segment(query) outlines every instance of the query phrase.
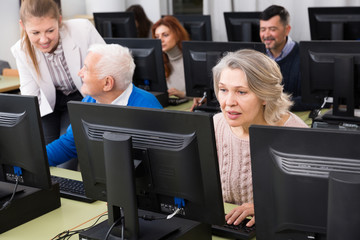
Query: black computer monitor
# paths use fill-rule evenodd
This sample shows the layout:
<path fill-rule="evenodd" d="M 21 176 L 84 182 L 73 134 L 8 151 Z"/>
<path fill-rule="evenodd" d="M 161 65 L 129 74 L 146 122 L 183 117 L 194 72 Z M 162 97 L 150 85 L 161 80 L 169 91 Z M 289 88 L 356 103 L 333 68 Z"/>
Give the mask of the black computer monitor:
<path fill-rule="evenodd" d="M 340 213 L 336 216 L 332 216 L 331 212 L 343 208 L 344 204 L 350 206 L 359 206 L 360 192 L 352 192 L 350 196 L 342 191 L 329 193 L 329 174 L 339 173 L 350 176 L 355 175 L 360 178 L 360 148 L 355 143 L 360 142 L 360 132 L 353 131 L 265 126 L 250 126 L 250 147 L 256 226 L 256 239 L 261 240 L 296 239 L 329 239 L 327 235 L 327 223 L 334 217 L 346 222 L 348 232 L 353 231 L 352 226 L 356 226 L 358 232 L 359 220 L 352 222 L 344 220 L 347 218 L 352 219 L 354 214 L 359 218 L 358 211 L 359 207 L 353 208 L 349 211 Z M 355 184 L 359 190 L 359 180 L 357 182 L 349 181 L 343 181 L 343 188 L 346 192 Z M 329 203 L 337 198 L 341 198 L 344 202 L 330 208 Z M 357 236 L 330 239 L 357 239 Z"/>
<path fill-rule="evenodd" d="M 228 41 L 254 42 L 261 42 L 259 34 L 259 24 L 260 12 L 224 12 L 224 17 Z"/>
<path fill-rule="evenodd" d="M 135 17 L 133 12 L 94 12 L 93 14 L 95 26 L 98 31 L 103 38 L 107 37 L 108 38 L 137 38 L 137 31 L 135 21 Z"/>
<path fill-rule="evenodd" d="M 46 154 L 42 129 L 37 98 L 32 96 L 25 96 L 9 94 L 0 94 L 0 153 L 0 177 L 1 181 L 14 182 L 15 175 L 14 170 L 14 166 L 21 168 L 22 175 L 20 183 L 27 186 L 48 189 L 52 187 L 50 176 L 49 167 Z"/>
<path fill-rule="evenodd" d="M 333 41 L 304 41 L 300 42 L 300 64 L 302 92 L 302 98 L 303 102 L 316 103 L 322 103 L 325 97 L 333 97 L 333 107 L 332 112 L 323 116 L 323 119 L 329 119 L 351 122 L 359 122 L 360 120 L 356 110 L 359 108 L 360 100 L 360 41 Z"/>
<path fill-rule="evenodd" d="M 148 91 L 163 92 L 167 92 L 167 85 L 165 75 L 163 59 L 161 43 L 161 40 L 157 39 L 128 38 L 127 38 L 103 38 L 107 44 L 118 44 L 123 46 L 129 48 L 133 57 L 136 66 L 133 78 L 133 82 L 136 86 Z"/>
<path fill-rule="evenodd" d="M 185 15 L 175 14 L 177 15 L 172 15 L 179 20 L 179 21 L 187 31 L 189 33 L 190 37 L 191 40 L 206 41 L 212 41 L 212 32 L 211 21 L 211 17 L 210 15 L 192 14 Z"/>
<path fill-rule="evenodd" d="M 183 41 L 183 55 L 186 89 L 186 95 L 192 97 L 203 97 L 205 93 L 207 97 L 207 103 L 198 109 L 201 110 L 216 112 L 220 110 L 216 98 L 214 91 L 212 69 L 217 63 L 226 53 L 248 48 L 249 49 L 254 49 L 264 53 L 266 52 L 265 45 L 261 43 L 249 42 L 217 42 L 195 41 Z"/>
<path fill-rule="evenodd" d="M 10 229 L 48 212 L 60 206 L 60 197 L 58 185 L 54 185 L 51 183 L 49 167 L 46 153 L 37 96 L 25 96 L 14 94 L 0 94 L 0 207 L 11 198 L 14 191 L 15 193 L 12 203 L 5 208 L 0 210 L 0 233 Z M 15 189 L 16 178 L 18 181 L 18 186 L 16 192 Z"/>
<path fill-rule="evenodd" d="M 360 7 L 308 7 L 308 13 L 310 26 L 311 40 L 360 40 Z"/>
<path fill-rule="evenodd" d="M 224 223 L 224 212 L 212 118 L 210 114 L 138 108 L 113 105 L 93 104 L 78 102 L 72 102 L 68 104 L 81 171 L 87 196 L 95 199 L 108 201 L 109 217 L 109 223 L 114 222 L 119 216 L 115 209 L 130 205 L 125 211 L 128 231 L 137 234 L 138 223 L 137 208 L 154 212 L 168 214 L 174 211 L 175 207 L 174 197 L 184 200 L 184 210 L 180 212 L 180 216 L 207 224 L 218 223 Z M 120 138 L 127 136 L 132 137 L 132 142 L 120 141 L 112 146 L 107 144 L 103 136 L 107 134 L 114 134 Z M 115 167 L 107 165 L 109 158 L 116 164 L 129 164 L 125 167 Z M 132 170 L 135 166 L 134 177 L 130 175 Z M 131 198 L 123 201 L 117 200 L 121 198 Z M 140 224 L 140 235 L 145 234 L 142 230 Z M 114 176 L 115 180 L 109 180 L 110 176 Z M 129 223 L 134 219 L 133 224 Z"/>

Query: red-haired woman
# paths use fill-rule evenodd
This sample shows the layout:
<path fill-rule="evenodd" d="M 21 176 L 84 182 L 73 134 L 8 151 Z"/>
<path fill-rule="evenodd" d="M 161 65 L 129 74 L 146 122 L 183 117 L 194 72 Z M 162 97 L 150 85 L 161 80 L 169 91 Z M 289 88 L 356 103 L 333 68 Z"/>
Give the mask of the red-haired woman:
<path fill-rule="evenodd" d="M 164 57 L 164 65 L 167 82 L 169 96 L 176 96 L 183 99 L 186 95 L 185 88 L 185 82 L 183 61 L 182 50 L 182 41 L 189 40 L 189 35 L 182 25 L 175 17 L 171 16 L 165 16 L 156 22 L 152 27 L 152 34 L 153 38 L 160 39 L 162 44 L 162 49 Z"/>

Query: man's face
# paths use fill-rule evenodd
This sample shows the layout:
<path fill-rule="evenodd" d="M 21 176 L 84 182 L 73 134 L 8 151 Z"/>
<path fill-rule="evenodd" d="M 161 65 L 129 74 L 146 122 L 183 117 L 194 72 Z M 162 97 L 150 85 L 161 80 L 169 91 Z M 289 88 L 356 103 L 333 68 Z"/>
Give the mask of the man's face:
<path fill-rule="evenodd" d="M 102 93 L 103 95 L 103 87 L 104 85 L 103 80 L 105 79 L 99 79 L 98 76 L 97 72 L 95 67 L 98 62 L 100 59 L 100 55 L 92 52 L 89 52 L 84 61 L 84 65 L 80 71 L 79 71 L 78 75 L 82 78 L 83 84 L 81 88 L 81 92 L 85 95 L 89 95 L 96 99 L 96 97 L 101 95 Z"/>
<path fill-rule="evenodd" d="M 290 31 L 291 27 L 288 25 L 284 26 L 284 25 L 280 20 L 280 16 L 277 15 L 273 17 L 266 21 L 264 20 L 260 20 L 260 37 L 261 41 L 265 44 L 266 48 L 270 50 L 273 53 L 280 53 L 284 47 L 286 43 L 286 38 L 288 35 Z"/>

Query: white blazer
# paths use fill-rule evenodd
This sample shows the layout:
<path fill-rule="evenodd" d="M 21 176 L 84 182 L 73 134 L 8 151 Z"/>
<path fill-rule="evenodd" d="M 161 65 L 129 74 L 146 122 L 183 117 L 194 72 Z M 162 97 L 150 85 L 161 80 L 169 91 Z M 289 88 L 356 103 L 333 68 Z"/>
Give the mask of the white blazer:
<path fill-rule="evenodd" d="M 39 64 L 40 76 L 39 78 L 30 58 L 27 55 L 21 47 L 21 39 L 16 44 L 11 47 L 11 51 L 15 58 L 20 77 L 20 89 L 22 95 L 33 95 L 38 97 L 41 116 L 44 116 L 53 112 L 56 100 L 56 90 L 54 85 L 44 56 L 41 51 L 35 48 L 36 57 Z M 72 78 L 78 90 L 80 90 L 82 83 L 81 78 L 77 75 L 80 69 L 82 68 L 89 46 L 94 43 L 100 43 L 104 44 L 105 42 L 91 22 L 85 19 L 74 19 L 70 20 L 64 21 L 59 32 L 62 41 L 62 45 L 66 61 Z"/>

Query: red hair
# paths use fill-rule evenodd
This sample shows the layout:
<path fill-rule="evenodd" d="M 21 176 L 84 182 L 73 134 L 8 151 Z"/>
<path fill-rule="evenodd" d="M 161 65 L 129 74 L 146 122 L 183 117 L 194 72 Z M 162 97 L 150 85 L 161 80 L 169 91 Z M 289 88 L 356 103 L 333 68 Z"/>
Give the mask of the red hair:
<path fill-rule="evenodd" d="M 169 15 L 170 16 L 165 16 L 157 21 L 152 27 L 151 32 L 152 30 L 152 37 L 155 38 L 155 32 L 158 27 L 162 25 L 168 27 L 173 34 L 175 35 L 176 43 L 177 47 L 181 50 L 182 50 L 182 41 L 186 41 L 190 40 L 189 34 L 188 33 L 178 20 L 178 19 L 174 17 Z M 169 60 L 167 54 L 163 53 L 164 65 L 166 78 L 170 75 L 171 71 Z"/>

